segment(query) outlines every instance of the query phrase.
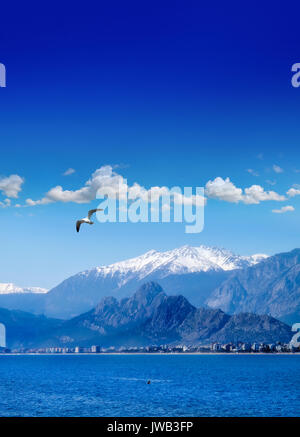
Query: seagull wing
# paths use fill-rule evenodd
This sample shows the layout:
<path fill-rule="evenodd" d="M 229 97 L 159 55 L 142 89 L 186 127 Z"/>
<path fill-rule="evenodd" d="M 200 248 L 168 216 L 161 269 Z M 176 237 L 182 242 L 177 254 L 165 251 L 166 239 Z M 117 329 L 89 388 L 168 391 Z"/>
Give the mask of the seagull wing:
<path fill-rule="evenodd" d="M 89 211 L 88 214 L 88 219 L 90 219 L 93 214 L 98 211 L 103 211 L 103 209 L 93 209 Z"/>
<path fill-rule="evenodd" d="M 81 224 L 85 222 L 82 220 L 78 220 L 76 223 L 76 228 L 77 232 L 79 232 Z"/>

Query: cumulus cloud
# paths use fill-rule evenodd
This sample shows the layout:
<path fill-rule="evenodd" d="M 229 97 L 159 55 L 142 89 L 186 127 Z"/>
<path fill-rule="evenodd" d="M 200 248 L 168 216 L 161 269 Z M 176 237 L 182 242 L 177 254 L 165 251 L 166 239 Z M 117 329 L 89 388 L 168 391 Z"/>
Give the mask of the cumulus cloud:
<path fill-rule="evenodd" d="M 64 190 L 62 186 L 57 186 L 50 189 L 42 199 L 37 200 L 27 199 L 26 202 L 29 206 L 42 205 L 57 202 L 64 202 L 62 203 L 72 202 L 80 204 L 87 203 L 95 199 L 98 190 L 106 186 L 111 186 L 112 189 L 117 186 L 122 177 L 115 174 L 110 166 L 104 166 L 94 172 L 89 180 L 85 184 L 84 186 L 76 190 Z"/>
<path fill-rule="evenodd" d="M 9 198 L 18 198 L 18 194 L 22 189 L 22 184 L 23 184 L 25 180 L 24 179 L 18 175 L 14 174 L 7 177 L 0 177 L 0 192 Z"/>
<path fill-rule="evenodd" d="M 279 166 L 275 164 L 274 163 L 273 168 L 272 166 L 274 172 L 277 173 L 283 173 L 284 170 Z"/>
<path fill-rule="evenodd" d="M 221 200 L 234 203 L 239 203 L 242 199 L 243 193 L 241 188 L 237 188 L 230 180 L 229 178 L 223 179 L 221 177 L 217 177 L 212 181 L 208 181 L 205 188 L 205 193 L 207 197 Z"/>
<path fill-rule="evenodd" d="M 139 198 L 148 202 L 155 200 L 161 196 L 170 194 L 170 190 L 166 187 L 153 187 L 149 190 L 137 183 L 130 186 L 127 184 L 127 180 L 113 170 L 111 166 L 107 165 L 97 169 L 83 187 L 76 190 L 64 190 L 62 186 L 57 186 L 50 189 L 42 199 L 35 200 L 27 199 L 25 203 L 29 206 L 43 205 L 57 202 L 61 202 L 65 203 L 70 202 L 81 204 L 88 203 L 102 195 L 123 199 L 127 198 L 131 200 Z M 173 193 L 174 202 L 180 202 L 200 205 L 204 204 L 205 200 L 203 196 L 197 194 L 186 196 L 178 192 Z"/>
<path fill-rule="evenodd" d="M 245 193 L 243 197 L 243 202 L 247 204 L 258 204 L 263 201 L 282 201 L 286 200 L 285 196 L 279 194 L 273 191 L 265 191 L 262 186 L 257 185 L 253 185 L 250 187 L 245 189 Z"/>
<path fill-rule="evenodd" d="M 287 205 L 289 206 L 285 206 L 279 209 L 273 209 L 272 212 L 274 213 L 281 214 L 283 213 L 295 211 L 295 208 L 293 206 Z"/>
<path fill-rule="evenodd" d="M 291 188 L 287 191 L 287 195 L 290 197 L 294 197 L 298 195 L 300 195 L 300 187 L 298 186 L 293 186 L 295 187 Z"/>
<path fill-rule="evenodd" d="M 76 170 L 72 168 L 68 168 L 63 174 L 63 176 L 68 176 L 73 174 L 77 171 Z"/>
<path fill-rule="evenodd" d="M 57 202 L 65 203 L 70 202 L 81 204 L 87 204 L 103 195 L 112 198 L 134 200 L 139 198 L 146 202 L 152 203 L 158 200 L 162 197 L 172 195 L 172 199 L 175 204 L 196 205 L 200 206 L 205 205 L 206 201 L 205 194 L 207 198 L 211 198 L 233 203 L 258 204 L 264 201 L 283 201 L 287 198 L 273 191 L 266 191 L 259 185 L 253 185 L 244 189 L 235 186 L 233 182 L 228 178 L 224 179 L 220 177 L 214 179 L 207 182 L 204 193 L 200 191 L 195 194 L 192 190 L 182 192 L 178 187 L 171 190 L 167 187 L 152 187 L 148 189 L 136 182 L 129 186 L 126 179 L 115 171 L 112 166 L 107 165 L 100 168 L 95 171 L 81 188 L 74 190 L 66 190 L 60 185 L 52 188 L 40 199 L 34 200 L 29 198 L 26 201 L 27 206 L 45 205 Z"/>
<path fill-rule="evenodd" d="M 223 179 L 221 177 L 217 177 L 212 181 L 208 181 L 205 188 L 205 193 L 207 197 L 221 200 L 229 202 L 236 203 L 242 202 L 246 204 L 258 204 L 263 201 L 273 200 L 276 201 L 282 201 L 286 200 L 285 196 L 280 195 L 273 191 L 265 191 L 262 186 L 257 185 L 253 185 L 243 191 L 242 189 L 237 187 L 231 182 L 229 178 Z"/>

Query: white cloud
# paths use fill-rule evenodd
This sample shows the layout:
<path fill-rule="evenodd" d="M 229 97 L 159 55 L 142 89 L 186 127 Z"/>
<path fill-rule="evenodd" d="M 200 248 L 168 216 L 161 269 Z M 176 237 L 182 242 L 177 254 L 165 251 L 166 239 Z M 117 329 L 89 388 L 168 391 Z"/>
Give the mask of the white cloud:
<path fill-rule="evenodd" d="M 280 174 L 278 173 L 283 173 L 284 170 L 279 166 L 275 164 L 274 163 L 273 167 L 272 167 L 274 172 Z"/>
<path fill-rule="evenodd" d="M 19 175 L 13 174 L 15 175 L 11 175 L 8 177 L 0 177 L 0 192 L 1 192 L 6 196 L 10 198 L 17 198 L 19 193 L 22 189 L 22 184 L 23 184 L 25 180 L 21 177 Z"/>
<path fill-rule="evenodd" d="M 82 188 L 74 191 L 72 190 L 64 190 L 62 186 L 57 186 L 50 189 L 42 199 L 35 201 L 31 199 L 26 200 L 27 205 L 31 206 L 47 204 L 57 202 L 72 202 L 80 204 L 87 203 L 95 199 L 98 190 L 106 186 L 110 186 L 116 189 L 123 178 L 112 171 L 111 166 L 104 166 L 94 172 L 91 177 Z"/>
<path fill-rule="evenodd" d="M 26 202 L 27 206 L 43 205 L 58 202 L 64 202 L 62 203 L 72 202 L 80 204 L 88 203 L 97 198 L 97 195 L 106 195 L 109 197 L 116 197 L 123 200 L 127 195 L 130 200 L 140 198 L 148 202 L 155 200 L 161 195 L 168 195 L 171 191 L 166 187 L 153 187 L 148 190 L 136 182 L 131 186 L 127 185 L 127 180 L 113 170 L 111 166 L 107 165 L 97 169 L 83 187 L 76 190 L 64 190 L 62 186 L 57 186 L 50 189 L 42 199 L 35 200 L 27 199 Z M 205 201 L 204 197 L 199 195 L 185 196 L 179 193 L 174 193 L 174 202 L 183 202 L 193 204 L 203 205 Z"/>
<path fill-rule="evenodd" d="M 300 195 L 300 187 L 297 185 L 291 188 L 287 191 L 287 195 L 290 197 L 294 197 L 298 195 Z"/>
<path fill-rule="evenodd" d="M 154 187 L 147 189 L 136 182 L 129 186 L 126 179 L 115 171 L 111 166 L 107 165 L 96 170 L 91 176 L 84 186 L 76 190 L 64 190 L 62 186 L 57 186 L 50 189 L 42 198 L 37 200 L 27 199 L 26 202 L 27 206 L 45 205 L 57 202 L 71 202 L 79 204 L 86 204 L 96 199 L 99 195 L 124 199 L 128 196 L 128 199 L 133 200 L 139 198 L 147 202 L 154 202 L 161 196 L 170 194 L 170 189 L 167 187 Z M 213 180 L 208 181 L 205 187 L 205 195 L 209 198 L 217 199 L 233 203 L 258 204 L 264 201 L 283 201 L 287 198 L 273 191 L 266 191 L 259 185 L 253 185 L 244 189 L 235 186 L 228 177 L 225 179 L 218 177 Z M 172 191 L 174 203 L 189 205 L 203 205 L 207 202 L 202 194 L 196 193 L 180 192 Z"/>
<path fill-rule="evenodd" d="M 277 193 L 273 191 L 265 191 L 262 186 L 257 185 L 253 185 L 250 187 L 245 189 L 245 194 L 243 197 L 243 202 L 247 204 L 258 204 L 263 201 L 282 201 L 286 200 L 285 196 L 280 195 Z"/>
<path fill-rule="evenodd" d="M 68 176 L 73 174 L 77 171 L 76 170 L 72 168 L 68 168 L 63 174 L 63 176 Z"/>
<path fill-rule="evenodd" d="M 265 191 L 262 186 L 257 185 L 253 185 L 243 191 L 242 189 L 237 187 L 231 182 L 229 178 L 223 179 L 221 177 L 217 177 L 212 181 L 208 181 L 205 188 L 205 193 L 209 198 L 213 198 L 230 202 L 235 203 L 242 202 L 246 204 L 258 204 L 263 201 L 273 200 L 276 201 L 282 201 L 286 200 L 285 196 L 280 195 L 273 191 Z"/>
<path fill-rule="evenodd" d="M 279 209 L 273 209 L 272 212 L 274 213 L 281 214 L 283 213 L 295 211 L 295 208 L 294 207 L 289 205 L 290 206 L 285 206 Z"/>
<path fill-rule="evenodd" d="M 217 177 L 212 181 L 208 181 L 205 188 L 205 193 L 208 197 L 234 203 L 239 203 L 242 199 L 242 189 L 238 188 L 231 182 L 229 178 L 223 179 L 221 177 Z"/>
<path fill-rule="evenodd" d="M 39 200 L 33 201 L 35 200 L 29 199 L 31 198 L 26 199 L 26 202 L 27 206 L 32 206 L 43 205 L 51 203 L 54 203 L 49 199 L 47 199 L 46 197 Z"/>

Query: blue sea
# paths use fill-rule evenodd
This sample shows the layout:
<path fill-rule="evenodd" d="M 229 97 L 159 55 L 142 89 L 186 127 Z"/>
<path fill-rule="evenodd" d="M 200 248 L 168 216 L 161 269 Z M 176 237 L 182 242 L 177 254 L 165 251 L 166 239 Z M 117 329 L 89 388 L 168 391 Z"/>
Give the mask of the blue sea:
<path fill-rule="evenodd" d="M 131 355 L 64 356 L 9 356 L 1 355 L 0 360 L 0 416 L 80 416 L 117 416 L 181 416 L 300 416 L 300 356 L 274 355 Z M 151 384 L 146 384 L 149 379 Z"/>

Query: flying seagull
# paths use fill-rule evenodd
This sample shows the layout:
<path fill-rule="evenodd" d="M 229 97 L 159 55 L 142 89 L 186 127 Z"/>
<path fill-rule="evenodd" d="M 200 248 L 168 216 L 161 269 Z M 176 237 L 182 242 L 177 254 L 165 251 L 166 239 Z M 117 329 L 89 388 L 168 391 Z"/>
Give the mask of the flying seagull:
<path fill-rule="evenodd" d="M 103 211 L 103 209 L 93 209 L 88 212 L 88 216 L 87 217 L 77 221 L 76 224 L 76 228 L 77 232 L 79 232 L 81 224 L 86 223 L 91 225 L 95 223 L 91 221 L 91 218 L 94 213 L 98 211 Z"/>

